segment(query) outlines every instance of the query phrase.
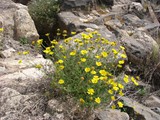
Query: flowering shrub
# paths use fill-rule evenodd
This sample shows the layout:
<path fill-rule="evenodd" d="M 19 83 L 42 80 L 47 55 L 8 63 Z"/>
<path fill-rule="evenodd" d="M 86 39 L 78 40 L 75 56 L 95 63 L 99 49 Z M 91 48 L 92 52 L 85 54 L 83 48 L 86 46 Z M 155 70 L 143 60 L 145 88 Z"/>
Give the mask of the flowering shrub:
<path fill-rule="evenodd" d="M 52 87 L 60 89 L 63 93 L 74 97 L 83 107 L 92 108 L 98 107 L 101 104 L 112 102 L 112 108 L 115 108 L 117 104 L 119 108 L 123 107 L 123 102 L 119 101 L 117 96 L 122 96 L 124 95 L 123 91 L 126 84 L 130 82 L 135 83 L 133 84 L 138 85 L 134 77 L 130 77 L 126 75 L 121 79 L 115 76 L 116 69 L 121 69 L 125 62 L 124 60 L 126 57 L 123 46 L 118 47 L 117 42 L 112 42 L 104 38 L 96 31 L 91 31 L 93 32 L 81 33 L 81 38 L 70 38 L 72 37 L 66 38 L 63 42 L 59 42 L 56 40 L 51 40 L 51 46 L 47 47 L 43 51 L 49 58 L 54 58 L 55 68 L 56 69 L 55 73 L 50 75 L 52 80 Z M 37 41 L 39 47 L 42 43 L 42 39 Z M 46 36 L 50 36 L 47 33 Z M 66 37 L 65 33 L 63 36 Z M 74 34 L 76 33 L 71 33 Z"/>

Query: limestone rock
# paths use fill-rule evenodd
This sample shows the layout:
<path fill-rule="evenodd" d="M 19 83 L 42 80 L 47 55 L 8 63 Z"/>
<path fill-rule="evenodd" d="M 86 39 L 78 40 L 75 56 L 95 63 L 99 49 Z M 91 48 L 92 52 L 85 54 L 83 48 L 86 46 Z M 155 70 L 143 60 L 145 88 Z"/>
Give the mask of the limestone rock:
<path fill-rule="evenodd" d="M 128 26 L 134 26 L 139 27 L 143 25 L 143 21 L 138 17 L 135 15 L 131 14 L 127 14 L 123 16 L 123 20 L 124 20 L 127 25 L 128 23 Z"/>
<path fill-rule="evenodd" d="M 120 4 L 131 4 L 129 3 L 133 2 L 137 0 L 114 0 L 114 3 L 115 5 Z"/>
<path fill-rule="evenodd" d="M 99 112 L 96 114 L 96 115 L 98 119 L 99 120 L 129 120 L 129 117 L 127 113 L 121 112 L 118 110 L 107 110 Z"/>
<path fill-rule="evenodd" d="M 52 114 L 58 113 L 62 113 L 63 111 L 63 107 L 61 103 L 57 100 L 56 99 L 52 99 L 49 101 L 48 102 L 47 110 L 48 109 L 47 111 Z"/>
<path fill-rule="evenodd" d="M 121 98 L 125 104 L 125 106 L 126 106 L 133 110 L 135 112 L 130 114 L 134 114 L 134 117 L 140 120 L 160 120 L 160 115 L 159 115 L 151 110 L 149 109 L 151 108 L 148 108 L 131 99 L 124 97 Z M 129 112 L 131 112 L 130 110 Z"/>
<path fill-rule="evenodd" d="M 6 42 L 15 40 L 19 40 L 20 38 L 24 38 L 24 37 L 28 39 L 28 42 L 31 42 L 32 40 L 36 40 L 40 37 L 39 36 L 36 29 L 33 21 L 30 16 L 28 12 L 28 10 L 27 6 L 23 6 L 25 5 L 15 3 L 11 0 L 1 0 L 0 2 L 0 6 L 1 16 L 0 20 L 4 29 L 3 36 L 5 36 L 5 40 L 3 40 L 4 44 L 10 44 Z"/>
<path fill-rule="evenodd" d="M 99 29 L 99 26 L 95 25 L 97 24 L 89 23 L 90 20 L 94 19 L 94 18 L 88 15 L 89 16 L 84 16 L 83 14 L 83 18 L 76 15 L 71 12 L 61 12 L 58 14 L 59 22 L 58 20 L 59 25 L 62 30 L 66 29 L 68 32 L 69 33 L 73 31 L 80 32 L 84 31 L 87 27 L 88 28 Z"/>
<path fill-rule="evenodd" d="M 0 52 L 0 56 L 3 58 L 7 58 L 12 56 L 15 51 L 13 48 L 10 48 L 6 50 Z"/>
<path fill-rule="evenodd" d="M 15 90 L 14 90 L 10 88 L 5 87 L 0 89 L 0 114 L 1 112 L 0 116 L 1 120 L 6 120 L 4 119 L 13 120 L 21 120 L 19 119 L 27 120 L 32 116 L 36 116 L 36 114 L 42 113 L 42 111 L 44 108 L 44 101 L 41 99 L 40 101 L 40 96 L 36 94 L 24 95 L 21 94 Z M 35 102 L 38 102 L 36 106 L 36 108 L 34 108 L 35 104 Z M 30 116 L 29 114 L 30 112 Z"/>
<path fill-rule="evenodd" d="M 159 107 L 160 109 L 160 98 L 157 97 L 153 95 L 152 95 L 146 99 L 144 103 L 146 106 L 151 107 Z"/>
<path fill-rule="evenodd" d="M 20 9 L 16 11 L 15 14 L 14 18 L 15 22 L 16 38 L 18 39 L 25 38 L 29 40 L 30 41 L 34 40 L 38 40 L 39 36 L 36 30 L 33 20 L 32 20 L 30 15 L 29 14 L 27 10 L 23 9 Z"/>
<path fill-rule="evenodd" d="M 145 64 L 145 65 L 150 64 L 151 61 L 155 63 L 157 63 L 159 58 L 159 48 L 158 44 L 154 41 L 154 39 L 145 33 L 140 31 L 139 31 L 135 33 L 130 37 L 124 37 L 123 36 L 122 41 L 126 49 L 127 57 L 128 55 L 129 61 L 130 61 L 135 64 L 139 65 L 140 63 Z"/>
<path fill-rule="evenodd" d="M 67 10 L 75 8 L 77 9 L 78 8 L 85 9 L 83 8 L 88 8 L 91 3 L 92 5 L 92 0 L 63 0 L 62 3 L 61 9 L 63 10 Z"/>
<path fill-rule="evenodd" d="M 112 6 L 112 12 L 124 13 L 128 12 L 128 8 L 129 8 L 128 4 L 119 4 Z"/>
<path fill-rule="evenodd" d="M 143 12 L 144 9 L 141 3 L 136 2 L 132 2 L 129 8 L 129 12 L 140 12 L 138 13 L 142 15 L 144 11 Z M 137 15 L 138 15 L 138 14 L 137 13 Z"/>

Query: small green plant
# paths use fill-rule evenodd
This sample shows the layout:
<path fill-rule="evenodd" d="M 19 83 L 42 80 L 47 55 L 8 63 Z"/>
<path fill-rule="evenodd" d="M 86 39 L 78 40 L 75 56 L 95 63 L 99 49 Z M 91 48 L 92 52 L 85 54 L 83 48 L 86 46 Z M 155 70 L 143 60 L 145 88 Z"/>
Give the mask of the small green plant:
<path fill-rule="evenodd" d="M 29 43 L 27 38 L 23 37 L 19 39 L 19 40 L 22 45 L 28 44 Z"/>
<path fill-rule="evenodd" d="M 35 23 L 37 29 L 39 33 L 43 34 L 47 31 L 50 31 L 54 24 L 55 24 L 56 20 L 56 16 L 58 11 L 59 11 L 59 7 L 60 1 L 58 0 L 33 0 L 28 4 L 29 10 L 29 12 L 31 16 Z"/>
<path fill-rule="evenodd" d="M 117 69 L 121 69 L 125 61 L 124 60 L 126 57 L 123 46 L 118 47 L 117 42 L 112 42 L 104 38 L 96 31 L 88 31 L 85 33 L 81 33 L 78 38 L 66 38 L 67 31 L 63 31 L 63 33 L 58 32 L 57 35 L 61 35 L 64 37 L 64 41 L 59 41 L 55 39 L 51 41 L 51 46 L 45 48 L 43 51 L 47 56 L 49 58 L 54 59 L 55 67 L 55 73 L 48 74 L 48 76 L 52 81 L 52 87 L 55 89 L 59 89 L 63 95 L 71 96 L 84 108 L 93 109 L 98 107 L 103 104 L 107 104 L 112 103 L 110 106 L 114 109 L 117 105 L 119 109 L 123 107 L 122 101 L 118 101 L 119 97 L 124 95 L 123 91 L 125 86 L 130 82 L 138 86 L 138 84 L 135 78 L 131 76 L 125 75 L 117 78 L 115 73 Z M 42 45 L 43 39 L 37 41 L 37 46 Z M 49 39 L 49 34 L 45 34 Z M 73 31 L 72 34 L 76 34 Z"/>

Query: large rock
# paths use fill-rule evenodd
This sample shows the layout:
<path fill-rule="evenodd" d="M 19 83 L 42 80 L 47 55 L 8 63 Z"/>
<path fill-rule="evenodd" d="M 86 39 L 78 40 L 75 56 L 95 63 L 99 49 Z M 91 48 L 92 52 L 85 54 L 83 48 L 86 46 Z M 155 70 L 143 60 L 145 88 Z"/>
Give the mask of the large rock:
<path fill-rule="evenodd" d="M 125 108 L 126 107 L 128 108 L 128 112 L 126 113 L 129 113 L 133 115 L 136 120 L 160 120 L 160 115 L 159 115 L 148 108 L 131 99 L 124 97 L 121 98 L 125 104 Z M 132 112 L 134 113 L 131 113 Z"/>
<path fill-rule="evenodd" d="M 70 10 L 74 8 L 76 8 L 74 9 L 80 8 L 82 9 L 87 8 L 92 6 L 88 6 L 92 4 L 92 0 L 63 0 L 62 3 L 61 9 L 63 10 L 67 10 L 70 9 Z"/>
<path fill-rule="evenodd" d="M 5 40 L 3 40 L 4 44 L 8 44 L 6 45 L 10 44 L 6 42 L 8 42 L 12 43 L 11 40 L 19 40 L 20 38 L 24 38 L 28 39 L 28 42 L 31 42 L 32 40 L 36 40 L 40 37 L 39 36 L 36 29 L 33 21 L 30 16 L 28 12 L 28 10 L 27 6 L 23 6 L 25 5 L 15 3 L 11 0 L 1 0 L 0 2 L 0 6 L 1 16 L 0 20 L 4 29 L 4 33 L 3 33 L 5 37 Z"/>
<path fill-rule="evenodd" d="M 69 33 L 72 31 L 81 32 L 85 30 L 87 28 L 99 29 L 99 28 L 96 24 L 90 23 L 89 24 L 90 20 L 94 19 L 94 18 L 88 15 L 88 16 L 83 15 L 83 17 L 80 17 L 76 15 L 71 12 L 60 12 L 58 15 L 59 22 L 58 20 L 59 25 L 62 30 L 66 29 Z"/>
<path fill-rule="evenodd" d="M 121 112 L 118 110 L 106 110 L 104 111 L 103 111 L 96 113 L 96 118 L 97 116 L 98 120 L 129 120 L 129 117 L 127 113 Z"/>
<path fill-rule="evenodd" d="M 17 9 L 14 15 L 15 28 L 16 34 L 15 36 L 18 40 L 24 38 L 28 39 L 30 41 L 34 40 L 38 40 L 39 37 L 33 21 L 31 17 L 28 12 L 28 10 L 24 9 L 19 9 L 18 11 Z"/>
<path fill-rule="evenodd" d="M 129 61 L 130 61 L 135 64 L 139 65 L 141 64 L 145 65 L 149 64 L 148 65 L 152 62 L 157 63 L 159 59 L 159 47 L 155 40 L 154 39 L 145 33 L 140 31 L 139 31 L 135 33 L 130 37 L 124 37 L 123 36 L 122 41 L 126 49 L 127 57 L 128 55 Z"/>
<path fill-rule="evenodd" d="M 160 98 L 157 97 L 153 95 L 152 95 L 146 99 L 144 103 L 145 103 L 146 106 L 151 107 L 159 107 L 160 109 Z"/>

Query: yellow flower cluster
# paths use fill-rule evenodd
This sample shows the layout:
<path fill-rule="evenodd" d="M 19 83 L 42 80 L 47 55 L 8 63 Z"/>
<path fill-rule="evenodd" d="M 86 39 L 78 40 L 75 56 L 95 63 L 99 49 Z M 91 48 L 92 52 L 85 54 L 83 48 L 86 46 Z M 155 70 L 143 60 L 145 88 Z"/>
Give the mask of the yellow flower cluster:
<path fill-rule="evenodd" d="M 46 47 L 44 51 L 43 49 L 43 52 L 49 55 L 53 55 L 54 53 L 51 49 L 51 47 Z"/>
<path fill-rule="evenodd" d="M 115 72 L 123 67 L 125 63 L 127 57 L 124 51 L 126 49 L 122 46 L 118 47 L 116 42 L 110 41 L 104 38 L 96 31 L 91 31 L 88 33 L 81 33 L 81 36 L 79 38 L 75 38 L 67 37 L 67 35 L 75 35 L 77 32 L 71 32 L 70 34 L 65 30 L 61 32 L 58 28 L 57 33 L 58 36 L 62 35 L 65 40 L 59 42 L 55 39 L 51 41 L 51 46 L 46 47 L 43 51 L 46 54 L 50 55 L 54 55 L 53 59 L 54 59 L 56 71 L 53 78 L 54 78 L 53 83 L 63 90 L 70 95 L 74 95 L 75 98 L 77 98 L 81 105 L 84 105 L 88 107 L 94 107 L 105 102 L 105 101 L 110 100 L 114 102 L 117 101 L 117 96 L 124 96 L 125 86 L 127 84 L 130 82 L 134 83 L 135 85 L 139 85 L 135 78 L 130 76 L 126 75 L 120 80 L 115 77 Z M 111 107 L 115 108 L 117 104 L 119 108 L 123 107 L 123 102 L 119 101 Z M 37 45 L 42 45 L 43 41 L 41 39 L 37 41 Z M 49 37 L 49 33 L 45 35 Z M 41 68 L 41 67 L 37 65 L 37 68 Z"/>

